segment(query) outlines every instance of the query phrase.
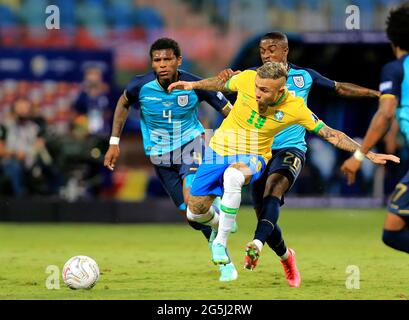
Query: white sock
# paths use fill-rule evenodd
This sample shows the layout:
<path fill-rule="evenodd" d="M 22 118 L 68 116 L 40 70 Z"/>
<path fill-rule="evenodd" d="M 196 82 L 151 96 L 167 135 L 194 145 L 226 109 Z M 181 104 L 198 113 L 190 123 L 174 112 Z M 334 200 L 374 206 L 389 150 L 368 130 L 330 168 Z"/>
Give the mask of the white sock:
<path fill-rule="evenodd" d="M 289 256 L 289 251 L 287 247 L 286 253 L 284 255 L 280 256 L 280 259 L 283 260 L 287 260 Z"/>
<path fill-rule="evenodd" d="M 220 213 L 218 232 L 216 237 L 214 241 L 214 243 L 219 243 L 223 245 L 225 248 L 227 245 L 227 240 L 230 233 L 233 228 L 235 222 L 236 216 L 236 214 L 231 214 L 225 213 L 222 209 Z"/>
<path fill-rule="evenodd" d="M 259 250 L 260 253 L 263 247 L 263 244 L 260 240 L 256 239 L 254 239 L 253 242 L 257 247 Z"/>
<path fill-rule="evenodd" d="M 220 209 L 221 201 L 221 197 L 216 197 L 213 202 L 213 206 L 214 206 L 219 209 Z"/>
<path fill-rule="evenodd" d="M 210 207 L 209 211 L 207 213 L 203 214 L 195 214 L 190 211 L 188 207 L 187 210 L 187 216 L 188 220 L 193 221 L 204 224 L 204 225 L 208 225 L 215 229 L 217 229 L 219 224 L 219 216 L 215 211 L 213 207 Z"/>
<path fill-rule="evenodd" d="M 218 233 L 213 243 L 219 243 L 226 247 L 228 237 L 232 230 L 235 222 L 238 210 L 240 206 L 241 200 L 241 189 L 244 183 L 245 178 L 242 172 L 237 169 L 229 167 L 226 170 L 223 177 L 225 182 L 223 183 L 224 189 L 224 194 L 221 201 L 220 212 L 220 219 L 219 224 Z"/>

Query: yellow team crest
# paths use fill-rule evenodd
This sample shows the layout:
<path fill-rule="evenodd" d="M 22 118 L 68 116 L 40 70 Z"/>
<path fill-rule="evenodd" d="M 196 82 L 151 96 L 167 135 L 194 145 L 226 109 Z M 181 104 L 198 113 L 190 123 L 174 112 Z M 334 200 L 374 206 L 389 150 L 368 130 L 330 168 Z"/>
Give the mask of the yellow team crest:
<path fill-rule="evenodd" d="M 262 162 L 260 161 L 258 161 L 257 165 L 256 172 L 259 172 L 261 170 L 262 166 Z"/>

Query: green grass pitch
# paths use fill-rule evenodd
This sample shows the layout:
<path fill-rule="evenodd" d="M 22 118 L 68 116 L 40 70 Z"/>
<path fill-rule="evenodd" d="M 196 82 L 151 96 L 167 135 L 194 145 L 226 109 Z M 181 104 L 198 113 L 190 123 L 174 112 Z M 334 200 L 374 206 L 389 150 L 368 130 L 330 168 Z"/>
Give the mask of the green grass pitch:
<path fill-rule="evenodd" d="M 301 289 L 289 288 L 285 280 L 283 270 L 277 258 L 267 246 L 263 250 L 258 267 L 252 272 L 242 268 L 245 244 L 251 240 L 255 226 L 255 216 L 250 208 L 241 208 L 238 218 L 239 232 L 229 237 L 229 251 L 239 271 L 238 281 L 224 283 L 218 282 L 218 269 L 210 262 L 210 252 L 202 235 L 183 224 L 135 224 L 131 225 L 87 224 L 0 224 L 0 299 L 156 299 L 160 300 L 181 299 L 243 299 L 247 300 L 298 299 L 409 299 L 409 277 L 408 256 L 385 246 L 380 240 L 385 210 L 317 209 L 283 209 L 279 220 L 287 244 L 296 250 L 297 263 L 301 273 L 302 281 Z M 56 265 L 61 269 L 67 259 L 75 255 L 88 255 L 96 260 L 101 270 L 100 280 L 92 290 L 69 290 L 60 279 L 60 290 L 48 290 L 45 285 L 48 275 L 46 269 L 48 265 Z M 349 265 L 358 266 L 360 274 L 359 289 L 347 289 L 345 284 L 348 276 L 347 269 Z"/>

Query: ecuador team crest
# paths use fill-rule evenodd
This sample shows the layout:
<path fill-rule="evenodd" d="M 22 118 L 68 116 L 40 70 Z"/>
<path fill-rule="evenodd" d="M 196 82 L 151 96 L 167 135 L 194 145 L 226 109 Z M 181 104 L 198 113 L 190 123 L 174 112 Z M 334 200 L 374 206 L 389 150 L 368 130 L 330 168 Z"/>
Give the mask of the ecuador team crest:
<path fill-rule="evenodd" d="M 296 87 L 301 88 L 303 88 L 305 84 L 304 79 L 305 78 L 301 75 L 299 76 L 295 76 L 293 77 L 293 81 Z"/>
<path fill-rule="evenodd" d="M 183 107 L 187 105 L 189 101 L 189 99 L 188 95 L 179 95 L 177 98 L 177 102 L 179 106 Z"/>

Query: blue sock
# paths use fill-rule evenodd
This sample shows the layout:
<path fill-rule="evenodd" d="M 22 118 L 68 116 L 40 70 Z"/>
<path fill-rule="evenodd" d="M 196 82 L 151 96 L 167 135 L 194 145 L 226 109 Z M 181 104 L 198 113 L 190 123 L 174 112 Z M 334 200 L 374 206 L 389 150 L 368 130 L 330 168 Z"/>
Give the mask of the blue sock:
<path fill-rule="evenodd" d="M 260 240 L 264 244 L 271 235 L 276 224 L 278 220 L 280 207 L 280 199 L 276 197 L 268 196 L 263 199 L 262 208 L 254 238 Z"/>
<path fill-rule="evenodd" d="M 208 240 L 209 240 L 212 230 L 210 226 L 205 225 L 194 221 L 187 220 L 189 225 L 194 229 L 196 230 L 200 230 L 206 238 Z"/>
<path fill-rule="evenodd" d="M 397 250 L 402 251 L 409 253 L 409 230 L 393 231 L 383 230 L 383 235 L 382 239 L 384 243 L 388 246 Z"/>
<path fill-rule="evenodd" d="M 267 243 L 270 247 L 277 255 L 281 257 L 282 256 L 286 253 L 287 249 L 286 245 L 282 236 L 281 230 L 277 223 L 275 226 L 271 234 L 267 240 L 266 241 Z"/>

